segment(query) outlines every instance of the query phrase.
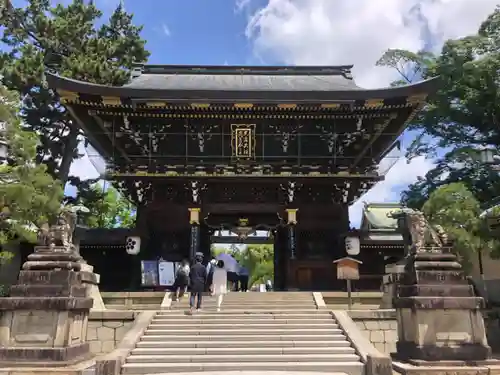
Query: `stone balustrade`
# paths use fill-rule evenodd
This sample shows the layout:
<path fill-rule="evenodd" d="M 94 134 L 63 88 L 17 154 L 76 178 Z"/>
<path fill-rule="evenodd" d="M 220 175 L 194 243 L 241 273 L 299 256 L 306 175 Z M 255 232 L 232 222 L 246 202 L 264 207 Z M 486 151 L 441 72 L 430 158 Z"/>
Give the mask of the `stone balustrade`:
<path fill-rule="evenodd" d="M 398 339 L 396 316 L 395 310 L 391 309 L 386 310 L 352 310 L 348 313 L 361 331 L 379 351 L 388 354 L 396 352 L 396 343 Z"/>
<path fill-rule="evenodd" d="M 102 355 L 110 352 L 114 350 L 126 334 L 134 325 L 135 320 L 139 312 L 133 311 L 120 311 L 107 310 L 103 311 L 90 311 L 87 333 L 87 341 L 90 346 L 90 351 L 95 355 Z"/>

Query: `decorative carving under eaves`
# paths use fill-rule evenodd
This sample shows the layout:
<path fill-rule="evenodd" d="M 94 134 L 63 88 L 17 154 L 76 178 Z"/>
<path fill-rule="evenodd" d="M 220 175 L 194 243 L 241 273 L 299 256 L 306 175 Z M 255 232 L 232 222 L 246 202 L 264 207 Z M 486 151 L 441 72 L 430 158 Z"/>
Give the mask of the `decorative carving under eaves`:
<path fill-rule="evenodd" d="M 342 203 L 348 203 L 349 201 L 349 196 L 351 189 L 351 184 L 353 184 L 349 181 L 345 181 L 341 183 L 334 184 L 333 189 L 334 187 L 334 201 L 336 201 L 340 199 Z"/>
<path fill-rule="evenodd" d="M 281 141 L 282 151 L 287 154 L 289 146 L 291 141 L 295 139 L 300 128 L 303 126 L 295 123 L 291 124 L 269 125 L 270 129 L 274 130 L 276 133 L 276 137 Z"/>
<path fill-rule="evenodd" d="M 213 136 L 215 130 L 219 128 L 219 125 L 215 124 L 205 123 L 198 123 L 192 124 L 186 121 L 185 127 L 193 140 L 197 141 L 200 154 L 203 153 L 205 149 L 205 142 L 211 140 Z"/>
<path fill-rule="evenodd" d="M 186 189 L 190 190 L 192 203 L 196 204 L 200 204 L 201 202 L 201 192 L 207 189 L 207 185 L 199 182 L 200 181 L 191 181 L 187 184 Z"/>
<path fill-rule="evenodd" d="M 155 127 L 154 131 L 150 130 L 149 134 L 150 146 L 153 153 L 157 154 L 159 151 L 161 143 L 167 138 L 167 133 L 168 129 L 172 126 L 169 124 L 162 124 L 160 125 Z"/>
<path fill-rule="evenodd" d="M 282 183 L 280 186 L 282 190 L 286 193 L 287 201 L 289 203 L 293 203 L 296 197 L 296 193 L 298 192 L 303 185 L 298 183 L 294 181 L 288 181 L 285 187 Z"/>
<path fill-rule="evenodd" d="M 152 184 L 151 182 L 143 181 L 136 181 L 134 185 L 135 185 L 138 201 L 138 203 L 143 204 L 148 204 L 151 200 L 152 202 Z"/>
<path fill-rule="evenodd" d="M 328 150 L 329 153 L 333 153 L 335 149 L 335 144 L 338 137 L 338 135 L 335 131 L 335 126 L 333 126 L 325 124 L 317 124 L 316 127 L 321 132 L 320 139 L 321 139 L 326 142 Z"/>
<path fill-rule="evenodd" d="M 355 144 L 360 142 L 363 138 L 370 137 L 367 133 L 365 128 L 352 132 L 340 134 L 338 134 L 336 138 L 337 142 L 336 153 L 341 155 L 344 151 L 344 150 Z"/>

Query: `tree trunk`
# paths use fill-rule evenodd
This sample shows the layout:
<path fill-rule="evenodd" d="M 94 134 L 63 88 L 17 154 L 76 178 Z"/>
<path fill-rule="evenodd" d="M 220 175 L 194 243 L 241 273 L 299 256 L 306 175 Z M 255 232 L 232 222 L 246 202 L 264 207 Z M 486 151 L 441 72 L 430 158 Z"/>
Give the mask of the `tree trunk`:
<path fill-rule="evenodd" d="M 66 139 L 66 144 L 64 148 L 64 152 L 61 161 L 59 169 L 58 178 L 64 186 L 68 180 L 71 165 L 74 158 L 74 153 L 78 146 L 78 139 L 79 131 L 72 127 L 71 130 Z"/>

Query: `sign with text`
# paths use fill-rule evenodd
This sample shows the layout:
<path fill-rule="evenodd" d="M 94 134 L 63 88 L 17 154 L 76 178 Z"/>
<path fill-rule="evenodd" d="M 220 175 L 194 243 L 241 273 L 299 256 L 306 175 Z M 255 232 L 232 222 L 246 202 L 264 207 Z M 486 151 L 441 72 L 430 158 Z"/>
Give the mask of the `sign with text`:
<path fill-rule="evenodd" d="M 344 257 L 333 262 L 337 267 L 337 279 L 346 280 L 359 280 L 360 277 L 359 272 L 359 265 L 363 263 L 356 259 L 349 257 Z"/>
<path fill-rule="evenodd" d="M 173 262 L 161 261 L 158 263 L 159 285 L 162 286 L 171 286 L 174 284 L 175 280 L 175 263 Z"/>
<path fill-rule="evenodd" d="M 231 140 L 233 157 L 240 159 L 253 159 L 255 156 L 255 124 L 232 124 L 231 129 Z"/>

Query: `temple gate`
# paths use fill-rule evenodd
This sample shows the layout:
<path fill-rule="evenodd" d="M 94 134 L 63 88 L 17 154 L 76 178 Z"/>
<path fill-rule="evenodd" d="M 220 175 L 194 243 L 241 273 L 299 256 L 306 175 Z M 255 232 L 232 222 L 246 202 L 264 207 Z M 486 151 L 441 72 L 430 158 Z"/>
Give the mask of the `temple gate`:
<path fill-rule="evenodd" d="M 84 130 L 91 144 L 107 163 L 107 175 L 123 193 L 137 205 L 137 225 L 133 232 L 141 238 L 141 258 L 160 256 L 172 262 L 191 257 L 198 251 L 210 253 L 210 237 L 219 229 L 247 234 L 260 230 L 269 231 L 275 244 L 275 285 L 280 290 L 292 289 L 311 290 L 339 288 L 343 283 L 337 281 L 333 261 L 345 255 L 344 238 L 349 229 L 348 207 L 383 177 L 379 162 L 399 146 L 397 140 L 410 120 L 425 103 L 426 96 L 435 90 L 436 80 L 427 80 L 414 85 L 374 90 L 365 90 L 354 84 L 350 66 L 311 67 L 178 66 L 145 65 L 134 69 L 130 83 L 121 87 L 102 86 L 73 80 L 48 73 L 47 80 L 61 97 L 77 126 Z"/>

